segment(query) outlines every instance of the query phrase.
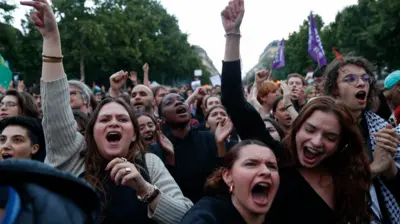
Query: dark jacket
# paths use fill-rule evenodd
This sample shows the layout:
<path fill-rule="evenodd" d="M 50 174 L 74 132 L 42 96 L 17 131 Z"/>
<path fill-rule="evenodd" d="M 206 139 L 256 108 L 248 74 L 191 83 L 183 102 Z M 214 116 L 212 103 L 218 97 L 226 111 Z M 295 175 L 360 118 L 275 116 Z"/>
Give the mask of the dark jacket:
<path fill-rule="evenodd" d="M 18 202 L 19 206 L 13 206 L 18 213 L 13 223 L 18 224 L 36 224 L 47 223 L 68 224 L 72 223 L 76 224 L 85 223 L 98 223 L 98 217 L 100 209 L 100 203 L 97 195 L 93 189 L 86 183 L 70 175 L 59 171 L 43 163 L 31 160 L 24 160 L 10 159 L 0 162 L 0 186 L 2 186 L 3 192 L 0 196 L 3 202 L 8 201 L 10 202 L 14 200 L 3 199 L 7 194 L 4 193 L 4 189 L 13 189 L 17 194 Z M 5 213 L 10 212 L 10 206 L 5 205 Z"/>

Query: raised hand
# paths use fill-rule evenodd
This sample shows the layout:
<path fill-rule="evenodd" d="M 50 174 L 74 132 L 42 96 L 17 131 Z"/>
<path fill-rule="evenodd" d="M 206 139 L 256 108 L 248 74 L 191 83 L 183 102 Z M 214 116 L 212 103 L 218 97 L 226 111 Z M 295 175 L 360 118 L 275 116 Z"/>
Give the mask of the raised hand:
<path fill-rule="evenodd" d="M 261 85 L 263 81 L 271 79 L 270 78 L 270 72 L 266 70 L 263 70 L 256 72 L 255 77 L 255 81 L 257 89 L 260 89 Z"/>
<path fill-rule="evenodd" d="M 146 74 L 146 71 L 148 74 L 149 68 L 148 62 L 147 64 L 146 62 L 143 66 L 143 70 Z"/>
<path fill-rule="evenodd" d="M 48 2 L 47 0 L 39 0 L 37 1 L 21 1 L 21 5 L 30 6 L 36 9 L 36 11 L 34 11 L 30 12 L 30 15 L 29 19 L 31 23 L 33 23 L 40 32 L 43 37 L 43 38 L 47 38 L 58 37 L 59 33 L 57 24 L 56 19 L 51 7 Z"/>
<path fill-rule="evenodd" d="M 240 28 L 244 14 L 244 0 L 231 0 L 228 5 L 221 13 L 222 23 L 226 33 L 240 33 Z"/>
<path fill-rule="evenodd" d="M 231 133 L 233 129 L 233 125 L 230 119 L 228 118 L 223 118 L 219 123 L 218 121 L 217 127 L 215 131 L 215 135 L 216 141 L 217 143 L 221 143 L 225 141 L 229 136 Z"/>
<path fill-rule="evenodd" d="M 24 92 L 25 88 L 25 85 L 23 80 L 19 80 L 18 82 L 18 86 L 17 89 L 18 87 L 18 92 Z"/>
<path fill-rule="evenodd" d="M 112 75 L 109 80 L 110 80 L 110 86 L 112 90 L 116 91 L 120 91 L 123 85 L 126 83 L 128 76 L 127 72 L 121 70 L 121 71 L 118 72 Z"/>
<path fill-rule="evenodd" d="M 131 71 L 130 74 L 129 78 L 132 82 L 136 82 L 137 80 L 137 72 L 133 71 Z"/>

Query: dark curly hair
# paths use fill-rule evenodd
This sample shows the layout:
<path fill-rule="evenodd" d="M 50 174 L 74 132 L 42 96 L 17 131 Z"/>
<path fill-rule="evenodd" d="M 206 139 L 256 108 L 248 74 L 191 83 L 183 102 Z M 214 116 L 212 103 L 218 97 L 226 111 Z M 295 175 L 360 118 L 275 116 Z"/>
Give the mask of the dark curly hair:
<path fill-rule="evenodd" d="M 369 208 L 370 196 L 369 190 L 372 178 L 363 138 L 353 117 L 345 105 L 336 101 L 332 98 L 327 96 L 322 96 L 313 100 L 306 105 L 293 123 L 290 132 L 284 141 L 285 145 L 285 149 L 280 165 L 284 167 L 301 167 L 297 152 L 296 142 L 297 134 L 302 127 L 304 123 L 315 111 L 321 111 L 327 113 L 331 113 L 335 115 L 341 128 L 340 135 L 340 141 L 337 145 L 337 151 L 332 155 L 324 160 L 321 165 L 328 169 L 332 176 L 334 187 L 335 206 L 334 210 L 340 219 L 340 223 L 345 223 L 360 224 L 364 221 L 370 218 Z"/>
<path fill-rule="evenodd" d="M 336 97 L 335 92 L 338 89 L 337 80 L 339 76 L 339 70 L 347 65 L 355 65 L 361 67 L 365 69 L 366 73 L 373 77 L 373 81 L 370 86 L 367 98 L 367 105 L 366 109 L 370 109 L 372 107 L 373 99 L 375 95 L 375 87 L 376 81 L 374 77 L 375 75 L 375 70 L 372 64 L 366 59 L 361 57 L 356 57 L 350 56 L 345 58 L 342 60 L 336 59 L 331 62 L 327 67 L 324 73 L 324 75 L 326 78 L 324 89 L 325 95 L 332 96 Z"/>

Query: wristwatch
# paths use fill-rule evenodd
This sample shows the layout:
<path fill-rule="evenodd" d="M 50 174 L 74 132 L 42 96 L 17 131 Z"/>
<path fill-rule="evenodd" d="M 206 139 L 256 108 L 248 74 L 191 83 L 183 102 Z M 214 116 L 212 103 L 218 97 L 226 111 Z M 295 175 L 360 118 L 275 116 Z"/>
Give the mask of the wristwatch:
<path fill-rule="evenodd" d="M 153 184 L 153 188 L 148 191 L 144 197 L 143 195 L 143 197 L 139 195 L 137 196 L 139 201 L 146 203 L 150 203 L 160 194 L 160 190 L 154 185 Z"/>

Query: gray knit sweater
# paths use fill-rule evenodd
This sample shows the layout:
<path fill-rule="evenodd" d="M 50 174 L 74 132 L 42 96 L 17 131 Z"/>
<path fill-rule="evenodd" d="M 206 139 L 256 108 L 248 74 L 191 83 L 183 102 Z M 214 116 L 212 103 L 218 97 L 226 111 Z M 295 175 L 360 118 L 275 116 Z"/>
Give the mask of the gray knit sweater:
<path fill-rule="evenodd" d="M 47 156 L 44 162 L 62 171 L 68 172 L 76 176 L 80 175 L 84 170 L 84 160 L 79 154 L 86 146 L 84 138 L 77 130 L 77 125 L 73 116 L 72 110 L 69 105 L 70 99 L 67 78 L 65 77 L 61 79 L 49 82 L 41 80 L 41 91 L 43 115 L 43 120 L 42 122 L 45 136 Z M 160 159 L 153 154 L 147 153 L 145 158 L 151 182 L 160 189 L 161 195 L 155 211 L 148 210 L 148 216 L 152 219 L 160 223 L 178 223 L 193 204 L 188 198 L 184 197 L 180 189 Z"/>

